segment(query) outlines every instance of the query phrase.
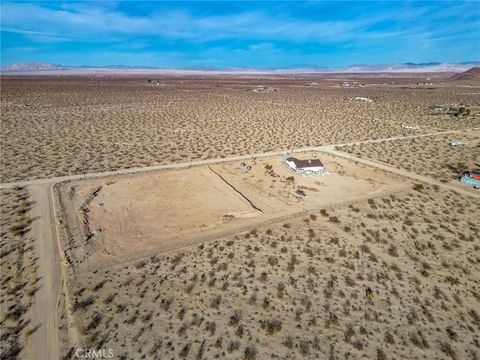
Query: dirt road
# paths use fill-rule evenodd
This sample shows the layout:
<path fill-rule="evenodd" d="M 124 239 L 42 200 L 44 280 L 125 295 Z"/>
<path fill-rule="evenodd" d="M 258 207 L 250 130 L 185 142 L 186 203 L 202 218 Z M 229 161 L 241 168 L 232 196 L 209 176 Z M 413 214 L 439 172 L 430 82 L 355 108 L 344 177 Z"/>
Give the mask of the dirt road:
<path fill-rule="evenodd" d="M 36 239 L 36 254 L 38 258 L 38 274 L 41 278 L 41 287 L 34 297 L 32 322 L 41 326 L 30 338 L 26 351 L 26 358 L 43 360 L 60 359 L 60 353 L 58 335 L 58 310 L 59 298 L 63 284 L 63 271 L 62 260 L 56 233 L 55 217 L 52 199 L 52 186 L 59 182 L 89 178 L 97 178 L 154 171 L 180 169 L 195 166 L 215 164 L 234 161 L 248 160 L 254 157 L 264 157 L 282 155 L 287 151 L 278 151 L 257 154 L 183 163 L 162 165 L 139 168 L 134 168 L 81 175 L 75 175 L 10 183 L 0 183 L 0 188 L 9 188 L 17 186 L 26 186 L 35 204 L 32 210 L 32 217 L 36 219 L 32 224 L 32 234 Z M 338 146 L 365 143 L 374 143 L 431 136 L 454 134 L 478 129 L 479 128 L 456 131 L 446 131 L 426 134 L 353 142 L 346 144 L 341 144 L 295 149 L 289 153 L 297 153 L 309 151 L 319 151 L 328 153 L 409 178 L 419 182 L 435 185 L 472 196 L 480 197 L 478 193 L 462 187 L 438 182 L 432 179 L 370 160 L 358 158 L 353 155 L 334 150 Z"/>
<path fill-rule="evenodd" d="M 51 186 L 45 185 L 33 185 L 26 188 L 35 204 L 31 215 L 35 219 L 32 224 L 32 234 L 35 238 L 36 254 L 38 258 L 38 274 L 41 278 L 39 291 L 35 293 L 33 304 L 33 314 L 32 323 L 40 325 L 39 329 L 31 335 L 26 351 L 26 359 L 48 360 L 60 358 L 58 338 L 58 328 L 57 309 L 62 280 L 62 271 L 56 234 L 55 217 L 52 210 L 51 201 Z"/>
<path fill-rule="evenodd" d="M 235 161 L 239 161 L 257 158 L 281 155 L 287 153 L 299 153 L 311 151 L 317 151 L 330 150 L 336 147 L 357 144 L 379 143 L 387 141 L 404 140 L 424 137 L 453 134 L 471 131 L 480 130 L 480 128 L 473 128 L 471 129 L 444 131 L 432 133 L 382 139 L 355 141 L 347 143 L 336 144 L 314 147 L 308 147 L 268 152 L 215 159 L 202 160 L 182 163 L 178 163 L 135 168 L 131 168 L 112 171 L 71 175 L 64 176 L 7 183 L 1 183 L 0 188 L 10 188 L 18 186 L 23 186 L 47 184 L 52 184 L 67 181 L 96 178 L 100 178 L 113 176 L 148 172 L 164 170 L 168 170 L 183 169 L 195 166 L 209 165 Z"/>
<path fill-rule="evenodd" d="M 348 153 L 337 151 L 332 146 L 323 148 L 321 151 L 327 153 L 353 161 L 362 164 L 382 170 L 423 183 L 431 185 L 435 185 L 443 188 L 455 191 L 459 193 L 480 198 L 480 193 L 471 186 L 467 186 L 459 182 L 454 184 L 443 183 L 427 177 L 406 171 L 408 170 L 399 169 L 377 161 L 360 158 Z"/>

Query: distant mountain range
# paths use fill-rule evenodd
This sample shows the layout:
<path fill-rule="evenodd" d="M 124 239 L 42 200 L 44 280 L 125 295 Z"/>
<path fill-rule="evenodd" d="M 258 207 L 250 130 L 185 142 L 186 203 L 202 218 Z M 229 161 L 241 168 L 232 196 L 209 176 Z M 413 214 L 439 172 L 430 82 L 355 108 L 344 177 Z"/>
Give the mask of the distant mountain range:
<path fill-rule="evenodd" d="M 63 70 L 68 69 L 67 67 L 55 64 L 44 63 L 36 62 L 31 62 L 29 63 L 17 63 L 5 66 L 0 68 L 0 72 L 31 72 L 46 71 Z"/>
<path fill-rule="evenodd" d="M 480 68 L 478 67 L 474 67 L 464 72 L 460 73 L 454 75 L 449 78 L 450 80 L 459 81 L 473 81 L 477 82 L 480 81 Z"/>
<path fill-rule="evenodd" d="M 269 73 L 280 74 L 321 73 L 367 73 L 374 72 L 378 73 L 389 72 L 413 72 L 417 73 L 428 72 L 460 72 L 465 71 L 471 68 L 480 66 L 480 61 L 470 61 L 472 62 L 454 63 L 441 63 L 437 62 L 421 63 L 386 64 L 370 65 L 361 64 L 342 67 L 323 67 L 311 66 L 284 68 L 262 68 L 240 67 L 219 68 L 205 67 L 197 67 L 170 69 L 155 67 L 118 65 L 98 66 L 80 66 L 72 67 L 55 64 L 36 62 L 11 64 L 0 68 L 0 73 L 29 73 L 60 72 L 64 74 L 89 71 L 107 72 L 114 71 L 138 72 L 143 70 L 149 72 L 184 72 L 229 73 Z"/>

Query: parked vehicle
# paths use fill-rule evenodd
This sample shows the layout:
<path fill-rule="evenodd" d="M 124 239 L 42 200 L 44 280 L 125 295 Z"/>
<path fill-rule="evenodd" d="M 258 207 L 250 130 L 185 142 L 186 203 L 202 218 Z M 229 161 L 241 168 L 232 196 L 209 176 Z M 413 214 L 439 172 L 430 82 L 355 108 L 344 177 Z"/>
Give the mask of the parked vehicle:
<path fill-rule="evenodd" d="M 463 175 L 459 178 L 460 182 L 465 183 L 471 185 L 476 189 L 480 189 L 480 171 L 467 171 L 462 174 Z"/>

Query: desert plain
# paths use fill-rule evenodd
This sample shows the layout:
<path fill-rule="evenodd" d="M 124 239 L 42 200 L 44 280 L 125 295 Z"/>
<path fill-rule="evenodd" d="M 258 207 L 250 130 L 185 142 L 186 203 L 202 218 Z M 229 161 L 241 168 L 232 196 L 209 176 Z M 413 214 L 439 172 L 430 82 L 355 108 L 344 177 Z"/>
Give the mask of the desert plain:
<path fill-rule="evenodd" d="M 480 82 L 449 79 L 443 74 L 344 74 L 298 75 L 122 76 L 2 76 L 1 120 L 1 358 L 76 359 L 79 353 L 92 350 L 121 359 L 478 359 L 480 355 L 480 254 L 480 191 L 457 180 L 463 171 L 480 168 Z M 319 159 L 325 166 L 325 175 L 305 175 L 290 171 L 283 160 L 286 155 L 304 159 Z M 452 147 L 452 140 L 463 140 L 463 145 Z"/>

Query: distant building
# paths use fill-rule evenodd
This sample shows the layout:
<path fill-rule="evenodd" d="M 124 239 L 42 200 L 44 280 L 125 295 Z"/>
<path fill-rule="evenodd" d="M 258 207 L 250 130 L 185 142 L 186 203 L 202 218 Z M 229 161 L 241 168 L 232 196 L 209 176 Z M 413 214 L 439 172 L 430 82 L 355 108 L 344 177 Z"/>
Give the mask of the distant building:
<path fill-rule="evenodd" d="M 365 97 L 348 97 L 347 100 L 355 101 L 356 100 L 363 101 L 369 103 L 373 103 L 373 100 L 369 98 Z"/>
<path fill-rule="evenodd" d="M 459 146 L 464 144 L 465 143 L 461 140 L 454 140 L 449 144 L 453 147 Z"/>
<path fill-rule="evenodd" d="M 277 91 L 277 89 L 269 87 L 261 86 L 256 87 L 253 91 L 256 92 L 264 93 L 268 92 Z"/>
<path fill-rule="evenodd" d="M 313 174 L 317 173 L 322 173 L 325 171 L 325 167 L 319 159 L 314 159 L 302 160 L 292 157 L 286 157 L 286 155 L 284 159 L 287 166 L 292 170 L 299 173 Z"/>

